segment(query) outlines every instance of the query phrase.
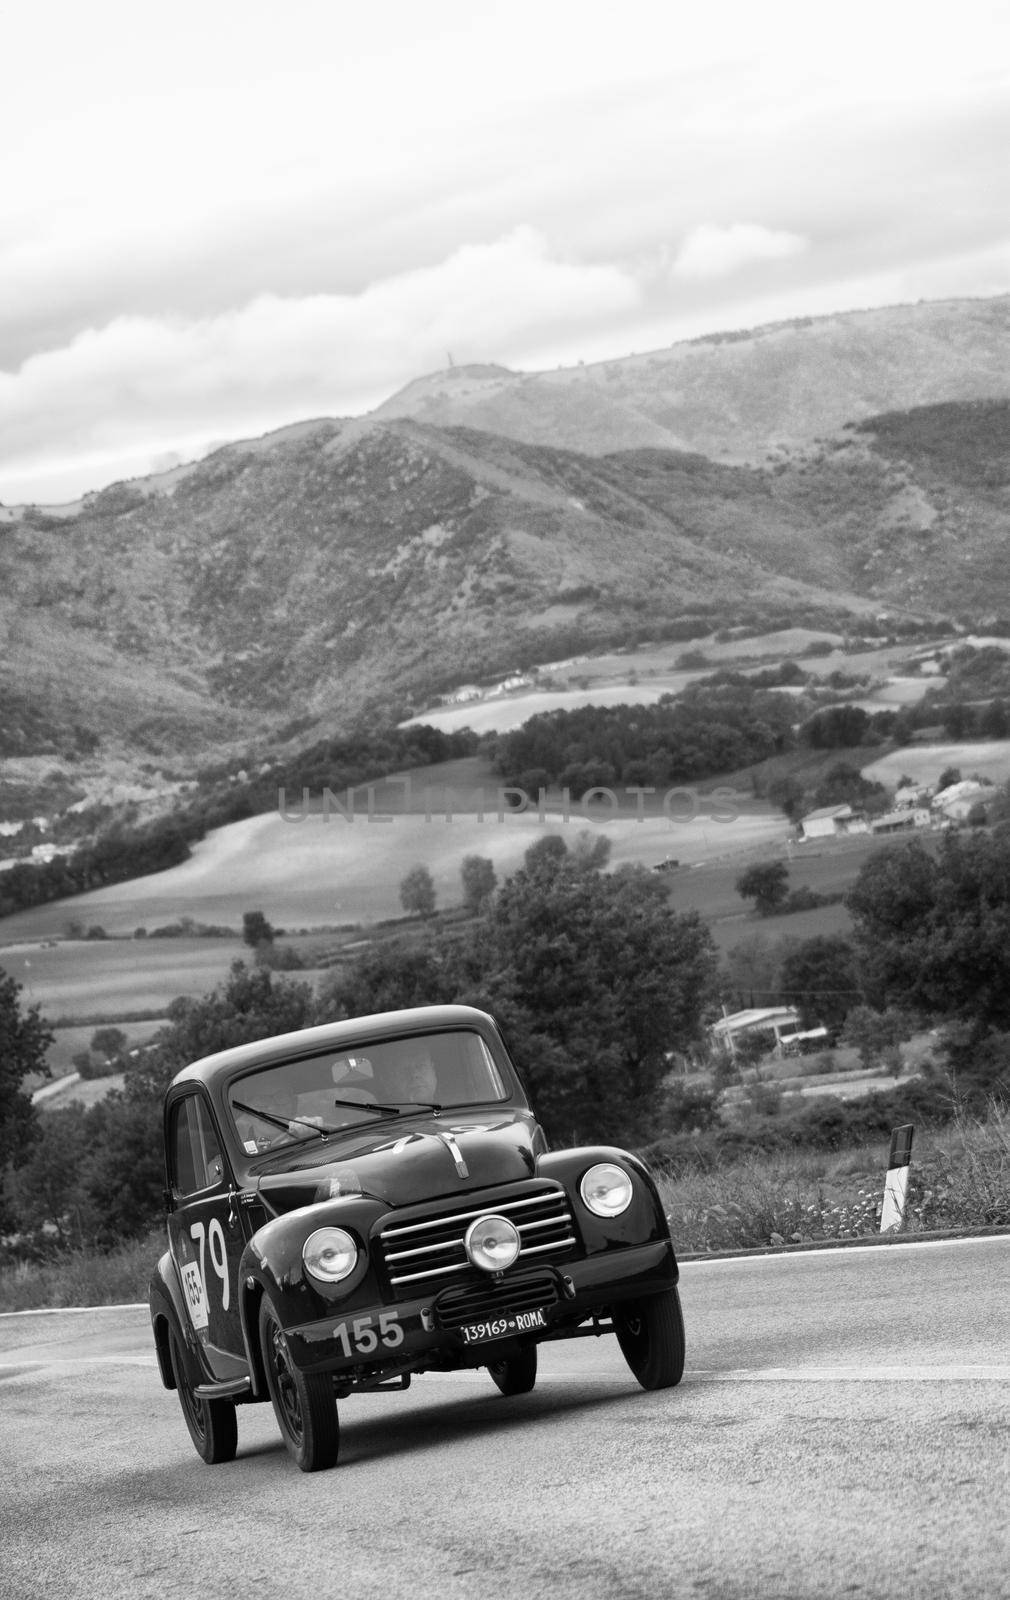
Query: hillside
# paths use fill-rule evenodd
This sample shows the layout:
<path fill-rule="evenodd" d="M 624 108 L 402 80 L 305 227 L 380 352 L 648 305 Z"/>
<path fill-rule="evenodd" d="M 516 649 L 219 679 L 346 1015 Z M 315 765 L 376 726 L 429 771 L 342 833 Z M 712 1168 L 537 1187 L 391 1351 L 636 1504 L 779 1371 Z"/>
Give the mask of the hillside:
<path fill-rule="evenodd" d="M 830 435 L 747 466 L 655 443 L 595 454 L 594 396 L 580 426 L 587 448 L 578 451 L 411 417 L 313 421 L 219 450 L 198 465 L 90 494 L 74 516 L 27 509 L 0 522 L 0 755 L 29 762 L 96 760 L 190 771 L 206 755 L 398 719 L 456 684 L 632 638 L 683 638 L 686 618 L 717 627 L 757 614 L 800 621 L 890 608 L 981 622 L 1010 616 L 1010 561 L 1006 561 L 1010 439 L 1010 401 L 979 395 L 994 377 L 1010 300 L 859 314 L 677 348 L 667 356 L 695 375 L 682 391 L 696 395 L 708 360 L 711 410 L 744 446 L 755 437 L 757 374 L 771 360 L 797 407 L 812 382 L 844 422 Z M 979 355 L 974 400 L 943 400 L 859 420 L 868 402 L 908 390 L 967 384 L 969 346 Z M 451 376 L 478 406 L 494 392 L 526 393 L 498 368 Z M 563 392 L 575 418 L 585 397 L 578 373 L 531 380 L 538 396 Z M 904 369 L 896 357 L 910 319 L 917 323 Z M 628 376 L 652 372 L 638 360 L 610 365 Z M 722 410 L 732 380 L 738 401 Z"/>
<path fill-rule="evenodd" d="M 412 416 L 438 426 L 464 425 L 532 443 L 596 454 L 647 447 L 695 451 L 720 461 L 757 463 L 776 451 L 801 448 L 845 425 L 885 412 L 945 402 L 1010 396 L 1010 295 L 988 299 L 933 302 L 789 321 L 747 331 L 715 334 L 644 354 L 547 373 L 514 373 L 499 367 L 456 367 L 413 382 L 372 413 L 377 418 Z"/>

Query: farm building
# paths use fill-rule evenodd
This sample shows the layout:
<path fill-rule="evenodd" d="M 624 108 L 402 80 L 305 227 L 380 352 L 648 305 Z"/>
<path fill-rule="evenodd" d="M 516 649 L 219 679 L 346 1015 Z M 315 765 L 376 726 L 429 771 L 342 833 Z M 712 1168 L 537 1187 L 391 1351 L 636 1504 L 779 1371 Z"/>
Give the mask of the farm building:
<path fill-rule="evenodd" d="M 962 780 L 937 793 L 932 800 L 933 820 L 964 821 L 976 804 L 992 797 L 993 789 L 991 785 L 975 780 Z"/>
<path fill-rule="evenodd" d="M 929 826 L 932 819 L 930 810 L 925 807 L 913 807 L 908 806 L 895 809 L 872 819 L 870 829 L 873 834 L 890 834 Z"/>
<path fill-rule="evenodd" d="M 731 1056 L 735 1055 L 738 1043 L 743 1037 L 767 1035 L 773 1042 L 773 1047 L 780 1052 L 783 1042 L 799 1032 L 799 1017 L 795 1006 L 750 1008 L 720 1018 L 709 1030 L 716 1045 Z"/>
<path fill-rule="evenodd" d="M 863 813 L 854 812 L 849 803 L 819 808 L 807 814 L 799 824 L 801 841 L 815 838 L 836 837 L 853 833 L 863 833 L 869 830 Z"/>
<path fill-rule="evenodd" d="M 910 784 L 897 788 L 894 795 L 894 808 L 898 810 L 928 806 L 932 798 L 932 791 L 928 785 L 914 785 Z"/>

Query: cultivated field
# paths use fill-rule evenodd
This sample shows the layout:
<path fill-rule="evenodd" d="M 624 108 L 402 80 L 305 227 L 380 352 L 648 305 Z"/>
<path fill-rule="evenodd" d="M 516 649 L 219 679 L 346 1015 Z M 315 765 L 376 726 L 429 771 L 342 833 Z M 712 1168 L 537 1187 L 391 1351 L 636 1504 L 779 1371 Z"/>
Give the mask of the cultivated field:
<path fill-rule="evenodd" d="M 670 817 L 659 813 L 659 795 L 639 818 L 636 801 L 619 789 L 622 814 L 611 819 L 606 805 L 571 806 L 566 817 L 557 794 L 550 795 L 543 815 L 504 811 L 489 763 L 477 756 L 416 771 L 375 785 L 370 816 L 366 791 L 336 795 L 324 816 L 321 794 L 311 794 L 304 818 L 300 794 L 285 797 L 285 807 L 218 830 L 196 845 L 190 860 L 168 871 L 18 914 L 0 923 L 0 963 L 52 1019 L 116 1020 L 134 1015 L 158 1017 L 178 994 L 202 994 L 224 979 L 233 960 L 250 954 L 238 939 L 132 939 L 133 931 L 188 919 L 240 930 L 243 912 L 257 908 L 286 931 L 367 926 L 402 914 L 398 885 L 410 868 L 423 863 L 432 874 L 439 909 L 461 902 L 460 863 L 468 853 L 491 858 L 501 879 L 518 867 L 529 844 L 550 832 L 573 842 L 580 833 L 602 833 L 612 844 L 611 864 L 678 862 L 663 878 L 675 908 L 701 912 L 724 951 L 756 931 L 769 940 L 847 931 L 849 915 L 841 903 L 762 921 L 735 892 L 736 878 L 751 862 L 777 857 L 789 862 L 791 887 L 841 894 L 873 853 L 893 842 L 866 837 L 797 845 L 785 816 L 742 791 L 735 795 L 735 820 L 716 820 L 705 792 L 680 791 Z M 517 723 L 548 704 L 653 700 L 701 675 L 673 668 L 684 648 L 700 649 L 712 664 L 794 659 L 812 641 L 830 636 L 794 628 L 779 634 L 721 643 L 711 639 L 618 652 L 555 671 L 568 690 L 506 698 L 446 710 L 447 725 L 475 724 L 475 710 L 508 714 Z M 863 769 L 892 786 L 902 774 L 933 783 L 948 764 L 1001 781 L 1010 776 L 1010 740 L 997 742 L 909 746 Z M 924 680 L 900 675 L 909 651 L 890 649 L 848 657 L 840 651 L 808 661 L 819 674 L 835 667 L 873 675 L 881 703 L 898 704 L 925 687 Z M 69 919 L 104 928 L 110 939 L 41 944 L 62 934 Z M 63 1034 L 53 1056 L 63 1070 L 87 1040 Z"/>
<path fill-rule="evenodd" d="M 398 886 L 409 869 L 422 862 L 432 874 L 440 907 L 460 903 L 460 862 L 474 852 L 492 859 L 500 877 L 519 867 L 526 848 L 545 833 L 560 833 L 572 842 L 580 831 L 599 829 L 613 843 L 612 861 L 661 862 L 667 855 L 694 862 L 763 847 L 781 847 L 789 830 L 785 818 L 768 807 L 756 808 L 732 822 L 717 822 L 701 811 L 695 820 L 672 822 L 662 816 L 591 823 L 576 805 L 566 823 L 558 812 L 541 822 L 535 812 L 498 818 L 492 792 L 484 822 L 473 816 L 398 814 L 386 822 L 311 813 L 296 824 L 273 812 L 227 826 L 197 844 L 190 860 L 169 870 L 5 918 L 0 934 L 4 939 L 37 940 L 59 934 L 70 916 L 120 936 L 190 916 L 201 922 L 240 928 L 244 910 L 261 909 L 272 923 L 293 930 L 353 922 L 369 923 L 402 913 Z M 198 941 L 202 954 L 193 953 L 192 966 L 214 959 L 206 949 L 220 950 L 216 941 Z M 148 941 L 142 950 L 131 952 L 131 962 L 146 964 Z M 155 1003 L 134 998 L 135 983 L 123 981 L 133 1004 Z"/>
<path fill-rule="evenodd" d="M 730 641 L 719 641 L 713 636 L 688 642 L 646 645 L 626 652 L 613 652 L 547 669 L 553 687 L 489 696 L 456 706 L 435 706 L 413 717 L 405 725 L 424 723 L 448 732 L 468 727 L 479 733 L 511 731 L 536 714 L 558 709 L 573 710 L 585 705 L 653 704 L 664 694 L 675 694 L 719 667 L 744 669 L 798 658 L 803 668 L 820 677 L 837 670 L 853 675 L 869 675 L 876 685 L 869 694 L 854 702 L 872 711 L 895 708 L 919 700 L 929 686 L 930 679 L 904 673 L 910 656 L 922 653 L 922 644 L 849 653 L 841 649 L 842 637 L 817 630 L 796 628 Z M 703 656 L 707 665 L 686 670 L 675 665 L 680 657 L 689 652 Z M 802 652 L 813 643 L 834 645 L 829 654 L 803 659 Z"/>
<path fill-rule="evenodd" d="M 980 777 L 999 784 L 1010 780 L 1010 739 L 907 746 L 864 768 L 866 778 L 894 786 L 901 775 L 907 775 L 915 782 L 935 786 L 940 773 L 947 767 L 957 767 L 965 778 Z"/>
<path fill-rule="evenodd" d="M 24 987 L 24 1000 L 39 1002 L 48 1020 L 85 1018 L 84 1036 L 76 1037 L 69 1054 L 86 1046 L 92 1030 L 86 1027 L 87 1018 L 118 1019 L 140 1014 L 150 1017 L 162 1016 L 171 1000 L 179 995 L 204 993 L 227 975 L 231 962 L 250 953 L 239 939 L 178 938 L 161 940 L 61 940 L 54 945 L 24 942 L 0 947 L 0 965 Z"/>

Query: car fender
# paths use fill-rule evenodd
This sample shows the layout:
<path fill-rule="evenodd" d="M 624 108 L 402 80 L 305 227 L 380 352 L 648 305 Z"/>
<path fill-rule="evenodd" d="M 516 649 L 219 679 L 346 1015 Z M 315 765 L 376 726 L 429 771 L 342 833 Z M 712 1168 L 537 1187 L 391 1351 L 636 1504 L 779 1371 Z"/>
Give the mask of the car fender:
<path fill-rule="evenodd" d="M 169 1333 L 174 1330 L 183 1345 L 200 1360 L 199 1348 L 193 1336 L 189 1317 L 186 1311 L 182 1288 L 171 1252 L 166 1251 L 159 1260 L 149 1286 L 148 1299 L 159 1371 L 165 1389 L 175 1390 L 176 1386 L 169 1345 Z"/>
<path fill-rule="evenodd" d="M 635 1245 L 670 1238 L 668 1220 L 652 1173 L 640 1158 L 622 1148 L 610 1146 L 586 1146 L 552 1151 L 539 1159 L 537 1175 L 560 1182 L 569 1194 L 579 1222 L 587 1252 L 593 1254 L 613 1249 L 620 1245 Z M 625 1212 L 614 1218 L 601 1218 L 590 1212 L 581 1199 L 580 1180 L 593 1165 L 612 1162 L 632 1175 L 634 1191 L 631 1203 Z"/>
<path fill-rule="evenodd" d="M 274 1217 L 255 1232 L 243 1251 L 239 1271 L 239 1300 L 244 1337 L 254 1388 L 258 1390 L 261 1373 L 258 1323 L 260 1302 L 267 1293 L 285 1327 L 295 1326 L 376 1298 L 377 1293 L 368 1244 L 371 1227 L 391 1209 L 382 1202 L 356 1196 L 314 1203 Z M 313 1281 L 304 1267 L 302 1252 L 306 1240 L 318 1228 L 335 1225 L 352 1233 L 360 1243 L 358 1264 L 346 1280 L 327 1289 Z"/>

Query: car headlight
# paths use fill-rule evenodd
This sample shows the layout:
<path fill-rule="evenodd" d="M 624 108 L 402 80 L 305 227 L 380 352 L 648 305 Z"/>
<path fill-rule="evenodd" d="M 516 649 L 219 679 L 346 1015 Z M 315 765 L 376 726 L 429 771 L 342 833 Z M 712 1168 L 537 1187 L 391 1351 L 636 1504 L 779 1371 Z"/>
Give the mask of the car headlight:
<path fill-rule="evenodd" d="M 633 1194 L 632 1178 L 621 1168 L 614 1163 L 600 1163 L 589 1169 L 581 1179 L 580 1188 L 581 1197 L 588 1210 L 599 1217 L 612 1218 L 622 1214 L 630 1205 Z"/>
<path fill-rule="evenodd" d="M 472 1223 L 466 1231 L 464 1242 L 467 1255 L 475 1265 L 489 1272 L 502 1272 L 514 1262 L 520 1252 L 521 1242 L 519 1232 L 508 1219 L 495 1215 L 485 1215 Z"/>
<path fill-rule="evenodd" d="M 358 1247 L 351 1235 L 343 1229 L 335 1227 L 325 1227 L 314 1231 L 304 1243 L 302 1253 L 304 1265 L 312 1276 L 326 1283 L 337 1283 L 349 1276 L 357 1263 Z"/>

